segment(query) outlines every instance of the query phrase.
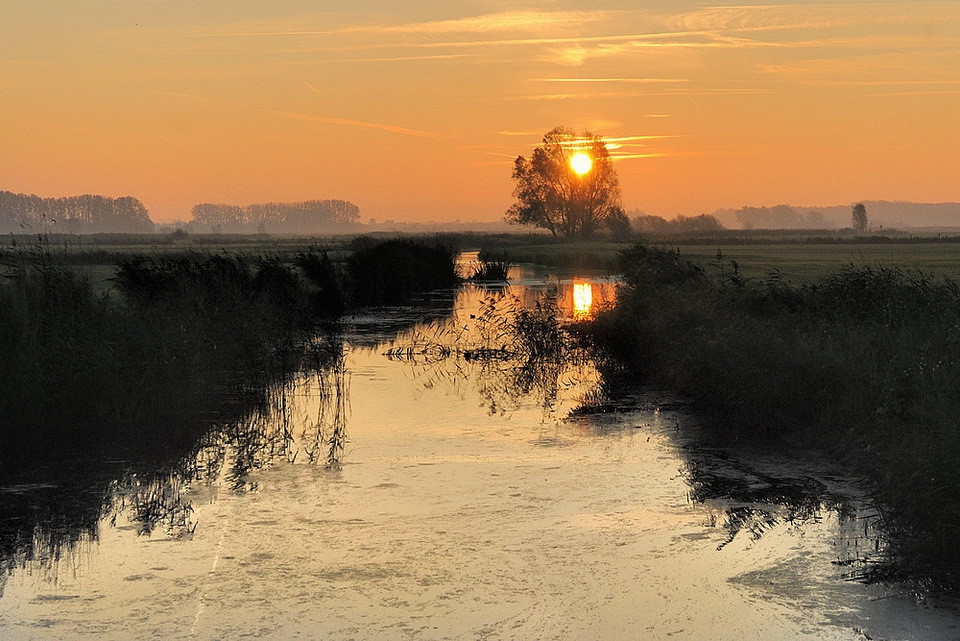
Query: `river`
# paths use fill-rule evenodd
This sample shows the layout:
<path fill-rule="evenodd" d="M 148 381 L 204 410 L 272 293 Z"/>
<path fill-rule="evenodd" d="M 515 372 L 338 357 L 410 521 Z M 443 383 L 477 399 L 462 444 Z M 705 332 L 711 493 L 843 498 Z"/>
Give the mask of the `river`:
<path fill-rule="evenodd" d="M 960 637 L 956 611 L 898 587 L 854 580 L 883 548 L 869 501 L 853 479 L 824 463 L 753 451 L 750 455 L 703 444 L 704 424 L 681 400 L 652 389 L 609 398 L 589 353 L 565 347 L 559 359 L 518 351 L 507 332 L 520 311 L 533 309 L 540 321 L 556 309 L 563 319 L 584 315 L 614 298 L 613 282 L 514 269 L 510 283 L 437 294 L 417 306 L 371 311 L 347 318 L 340 338 L 319 340 L 325 363 L 279 390 L 272 408 L 211 437 L 181 469 L 160 480 L 117 479 L 97 519 L 51 545 L 49 532 L 35 528 L 32 553 L 10 554 L 0 586 L 0 639 L 225 639 L 229 638 L 430 639 L 955 639 Z M 0 498 L 39 510 L 40 496 L 92 491 L 51 480 L 0 488 Z"/>

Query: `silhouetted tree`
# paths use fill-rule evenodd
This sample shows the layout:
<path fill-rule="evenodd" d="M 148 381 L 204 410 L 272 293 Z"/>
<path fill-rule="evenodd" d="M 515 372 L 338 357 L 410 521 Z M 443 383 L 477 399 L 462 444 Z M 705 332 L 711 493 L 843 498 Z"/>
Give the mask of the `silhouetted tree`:
<path fill-rule="evenodd" d="M 866 207 L 863 203 L 858 203 L 853 206 L 852 213 L 852 226 L 855 232 L 862 233 L 867 230 L 868 222 Z"/>
<path fill-rule="evenodd" d="M 529 160 L 521 155 L 515 161 L 513 175 L 516 184 L 513 194 L 517 201 L 507 212 L 506 221 L 516 224 L 529 225 L 546 229 L 556 236 L 588 238 L 594 234 L 608 218 L 622 216 L 619 182 L 606 146 L 600 137 L 588 132 L 579 135 L 558 126 L 546 134 L 541 145 L 535 148 Z M 580 153 L 588 155 L 592 163 L 586 171 L 575 171 L 570 160 Z"/>
<path fill-rule="evenodd" d="M 630 220 L 627 215 L 623 210 L 619 208 L 609 214 L 604 221 L 604 225 L 609 231 L 612 236 L 621 239 L 627 239 L 632 232 Z"/>

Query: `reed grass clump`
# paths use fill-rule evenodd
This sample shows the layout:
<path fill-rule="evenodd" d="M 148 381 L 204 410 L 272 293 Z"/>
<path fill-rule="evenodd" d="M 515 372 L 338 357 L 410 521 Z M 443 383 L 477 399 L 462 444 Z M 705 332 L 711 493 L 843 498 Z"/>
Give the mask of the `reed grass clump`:
<path fill-rule="evenodd" d="M 960 288 L 953 282 L 906 269 L 851 267 L 808 284 L 790 284 L 774 274 L 764 279 L 744 279 L 737 265 L 721 256 L 707 271 L 686 260 L 676 251 L 637 246 L 622 254 L 625 283 L 615 309 L 601 314 L 590 329 L 596 342 L 620 365 L 641 377 L 684 393 L 713 415 L 719 435 L 731 440 L 763 439 L 790 448 L 816 449 L 848 464 L 871 481 L 889 539 L 886 574 L 954 588 L 960 585 L 960 346 Z"/>
<path fill-rule="evenodd" d="M 468 279 L 475 282 L 493 282 L 506 281 L 508 276 L 509 267 L 509 263 L 505 261 L 481 261 L 480 265 L 476 267 L 473 274 Z"/>
<path fill-rule="evenodd" d="M 393 239 L 379 242 L 367 237 L 360 237 L 355 240 L 351 247 L 353 251 L 347 261 L 346 269 L 352 302 L 358 305 L 376 305 L 405 303 L 416 293 L 438 289 L 455 287 L 460 281 L 456 268 L 456 251 L 452 246 L 438 242 L 432 243 L 415 239 Z"/>

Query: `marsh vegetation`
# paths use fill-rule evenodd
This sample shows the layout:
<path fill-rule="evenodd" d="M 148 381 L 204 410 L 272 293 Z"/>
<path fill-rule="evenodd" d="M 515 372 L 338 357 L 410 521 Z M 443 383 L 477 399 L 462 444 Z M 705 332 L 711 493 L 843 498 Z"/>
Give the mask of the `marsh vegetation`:
<path fill-rule="evenodd" d="M 225 411 L 240 398 L 247 402 L 244 390 L 264 389 L 302 362 L 309 339 L 338 319 L 348 306 L 404 302 L 417 292 L 455 284 L 455 256 L 450 248 L 428 241 L 357 241 L 346 263 L 335 264 L 324 250 L 304 247 L 286 262 L 277 256 L 230 253 L 173 252 L 159 255 L 117 254 L 109 291 L 95 285 L 83 267 L 70 262 L 71 255 L 42 246 L 7 254 L 7 267 L 0 282 L 0 375 L 6 384 L 0 387 L 0 412 L 11 419 L 2 422 L 0 462 L 6 471 L 54 456 L 81 456 L 110 446 L 131 455 L 154 450 L 157 443 L 191 444 L 204 430 L 204 417 Z"/>
<path fill-rule="evenodd" d="M 638 245 L 622 254 L 624 286 L 616 309 L 601 315 L 590 331 L 608 354 L 635 376 L 683 394 L 711 415 L 720 440 L 766 441 L 788 449 L 819 451 L 865 474 L 875 489 L 884 530 L 889 538 L 887 563 L 877 572 L 953 587 L 960 572 L 960 526 L 955 507 L 960 501 L 958 417 L 960 413 L 960 354 L 960 287 L 954 281 L 905 268 L 849 267 L 807 283 L 792 283 L 775 274 L 761 280 L 744 277 L 740 264 L 719 252 L 706 268 L 675 251 Z"/>

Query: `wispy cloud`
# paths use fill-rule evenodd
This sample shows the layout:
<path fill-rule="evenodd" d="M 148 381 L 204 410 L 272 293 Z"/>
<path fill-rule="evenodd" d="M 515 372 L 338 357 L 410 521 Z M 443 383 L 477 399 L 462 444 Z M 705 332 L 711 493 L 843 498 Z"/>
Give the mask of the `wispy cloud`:
<path fill-rule="evenodd" d="M 431 34 L 474 33 L 497 33 L 513 31 L 528 31 L 572 27 L 580 27 L 587 23 L 609 20 L 614 13 L 606 11 L 542 11 L 518 10 L 457 18 L 446 20 L 408 23 L 392 25 L 367 25 L 341 28 L 340 33 L 375 33 L 404 34 L 408 33 Z"/>
<path fill-rule="evenodd" d="M 343 63 L 379 63 L 394 62 L 427 61 L 456 60 L 473 57 L 477 57 L 480 54 L 466 53 L 461 53 L 457 54 L 416 55 L 403 55 L 372 57 L 338 58 L 330 60 L 330 62 Z"/>
<path fill-rule="evenodd" d="M 238 108 L 242 110 L 251 111 L 303 122 L 312 122 L 352 127 L 372 129 L 403 135 L 430 138 L 441 138 L 444 134 L 388 124 L 297 112 L 275 109 L 254 108 L 248 105 L 240 105 L 220 99 L 179 92 L 156 90 L 151 91 L 155 94 L 187 99 L 220 105 L 229 108 Z M 321 93 L 318 89 L 309 82 L 302 83 L 311 91 Z"/>
<path fill-rule="evenodd" d="M 443 134 L 387 124 L 370 122 L 311 114 L 272 109 L 260 109 L 261 112 L 274 115 L 293 120 L 372 129 L 409 136 L 435 138 L 443 137 Z"/>
<path fill-rule="evenodd" d="M 574 27 L 579 28 L 586 24 L 610 20 L 621 12 L 582 10 L 578 11 L 548 11 L 516 10 L 442 20 L 411 22 L 396 24 L 385 23 L 349 25 L 323 29 L 298 28 L 294 27 L 287 28 L 267 25 L 236 26 L 218 31 L 197 32 L 193 35 L 205 37 L 292 37 L 370 34 L 377 35 L 428 34 L 432 35 L 455 34 L 483 34 L 554 30 Z"/>
<path fill-rule="evenodd" d="M 503 98 L 510 101 L 549 101 L 572 100 L 589 100 L 596 101 L 623 98 L 669 96 L 720 95 L 761 95 L 771 93 L 772 89 L 759 87 L 727 87 L 717 88 L 703 87 L 693 90 L 668 87 L 649 91 L 632 90 L 624 91 L 590 92 L 576 92 L 515 95 Z"/>
<path fill-rule="evenodd" d="M 671 22 L 675 28 L 685 31 L 705 31 L 717 33 L 747 33 L 767 31 L 809 30 L 826 31 L 858 27 L 903 24 L 955 22 L 960 16 L 959 8 L 951 3 L 935 2 L 860 2 L 854 3 L 824 2 L 813 4 L 787 3 L 762 5 L 718 6 L 704 8 L 681 14 L 673 18 Z"/>
<path fill-rule="evenodd" d="M 689 79 L 679 78 L 534 78 L 532 82 L 563 83 L 615 83 L 638 84 L 680 83 L 689 82 Z"/>

